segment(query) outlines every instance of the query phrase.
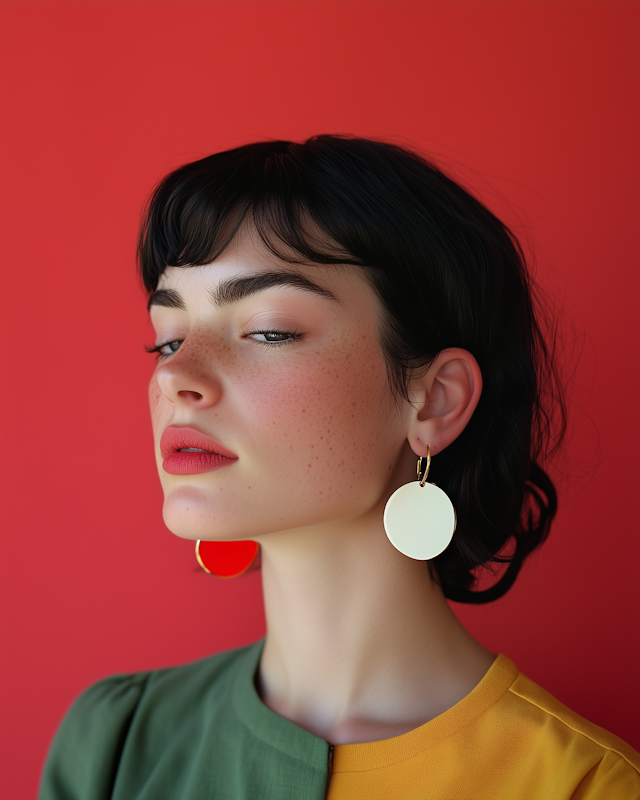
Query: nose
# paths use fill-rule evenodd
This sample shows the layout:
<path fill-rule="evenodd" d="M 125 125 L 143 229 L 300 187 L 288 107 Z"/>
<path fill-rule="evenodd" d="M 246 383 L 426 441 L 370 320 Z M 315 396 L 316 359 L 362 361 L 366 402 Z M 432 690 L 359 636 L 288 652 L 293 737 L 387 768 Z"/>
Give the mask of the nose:
<path fill-rule="evenodd" d="M 205 409 L 218 403 L 221 396 L 221 383 L 210 360 L 196 342 L 190 343 L 186 338 L 175 354 L 157 368 L 155 375 L 159 388 L 170 404 Z"/>

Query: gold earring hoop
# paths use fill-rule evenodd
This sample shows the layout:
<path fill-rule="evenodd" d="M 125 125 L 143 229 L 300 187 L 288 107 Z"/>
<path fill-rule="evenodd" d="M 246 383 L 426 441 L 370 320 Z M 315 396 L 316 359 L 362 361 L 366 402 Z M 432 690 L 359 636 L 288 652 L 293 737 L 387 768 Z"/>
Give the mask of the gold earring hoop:
<path fill-rule="evenodd" d="M 418 457 L 417 468 L 417 478 L 420 483 L 421 488 L 425 485 L 430 468 L 431 462 L 431 458 L 430 447 L 427 443 L 427 448 L 426 465 L 424 474 L 421 478 L 423 456 Z"/>

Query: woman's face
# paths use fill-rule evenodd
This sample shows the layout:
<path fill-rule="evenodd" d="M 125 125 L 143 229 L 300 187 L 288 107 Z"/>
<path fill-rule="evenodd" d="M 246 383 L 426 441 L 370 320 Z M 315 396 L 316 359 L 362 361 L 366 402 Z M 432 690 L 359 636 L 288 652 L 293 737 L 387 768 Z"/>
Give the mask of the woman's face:
<path fill-rule="evenodd" d="M 276 258 L 263 247 L 254 231 L 243 232 L 210 266 L 166 269 L 150 308 L 157 343 L 173 342 L 163 349 L 150 383 L 150 403 L 158 468 L 165 496 L 164 519 L 171 532 L 190 539 L 253 539 L 266 534 L 355 519 L 380 508 L 396 485 L 411 479 L 411 472 L 397 477 L 399 458 L 406 446 L 408 404 L 395 405 L 380 344 L 380 304 L 363 275 L 343 267 L 298 267 Z M 227 457 L 170 454 L 175 449 L 208 445 L 175 437 L 176 428 L 189 428 L 221 444 Z M 194 473 L 192 461 L 204 461 L 204 471 Z M 299 284 L 281 283 L 283 272 Z"/>

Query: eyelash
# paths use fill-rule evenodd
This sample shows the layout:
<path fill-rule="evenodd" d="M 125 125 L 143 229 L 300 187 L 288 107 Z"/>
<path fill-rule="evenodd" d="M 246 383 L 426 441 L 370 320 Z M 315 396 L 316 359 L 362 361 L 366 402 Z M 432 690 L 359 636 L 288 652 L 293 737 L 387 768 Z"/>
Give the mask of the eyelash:
<path fill-rule="evenodd" d="M 181 342 L 184 340 L 169 340 L 152 347 L 144 345 L 144 351 L 150 354 L 155 354 L 158 360 L 166 357 L 170 354 L 161 352 L 165 347 L 176 342 Z"/>
<path fill-rule="evenodd" d="M 285 341 L 263 342 L 256 341 L 255 344 L 271 349 L 275 347 L 281 347 L 289 345 L 303 337 L 296 331 L 272 330 L 259 330 L 251 332 L 248 336 L 259 335 L 285 335 L 291 338 Z M 166 347 L 177 342 L 181 343 L 185 340 L 169 340 L 152 347 L 146 346 L 144 348 L 145 352 L 151 354 L 155 353 L 158 360 L 168 357 L 171 354 L 160 352 Z"/>
<path fill-rule="evenodd" d="M 267 348 L 280 347 L 289 345 L 296 341 L 301 339 L 303 335 L 295 331 L 288 331 L 269 329 L 271 330 L 259 330 L 251 332 L 248 336 L 273 334 L 271 335 L 285 335 L 289 337 L 289 339 L 284 341 L 268 342 L 262 342 L 256 341 L 255 343 Z"/>

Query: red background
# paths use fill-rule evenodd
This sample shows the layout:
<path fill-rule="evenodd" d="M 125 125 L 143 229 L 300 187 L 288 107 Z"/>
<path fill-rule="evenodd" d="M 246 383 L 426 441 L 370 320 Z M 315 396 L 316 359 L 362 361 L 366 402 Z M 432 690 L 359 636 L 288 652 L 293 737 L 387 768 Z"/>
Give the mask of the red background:
<path fill-rule="evenodd" d="M 634 2 L 464 2 L 314 2 L 28 2 L 2 3 L 3 140 L 2 239 L 2 579 L 2 797 L 33 798 L 47 745 L 68 704 L 86 685 L 108 674 L 179 663 L 254 640 L 264 632 L 259 573 L 223 583 L 198 570 L 191 543 L 173 537 L 164 527 L 145 396 L 152 360 L 141 348 L 153 340 L 134 270 L 135 237 L 140 211 L 154 183 L 170 169 L 198 157 L 263 137 L 300 139 L 321 131 L 393 138 L 433 154 L 515 228 L 536 253 L 538 279 L 563 312 L 568 365 L 583 351 L 568 392 L 573 420 L 566 450 L 555 469 L 563 505 L 549 542 L 533 559 L 509 595 L 489 607 L 455 609 L 486 647 L 509 654 L 523 670 L 572 708 L 640 748 L 638 610 L 638 237 L 638 4 Z"/>

